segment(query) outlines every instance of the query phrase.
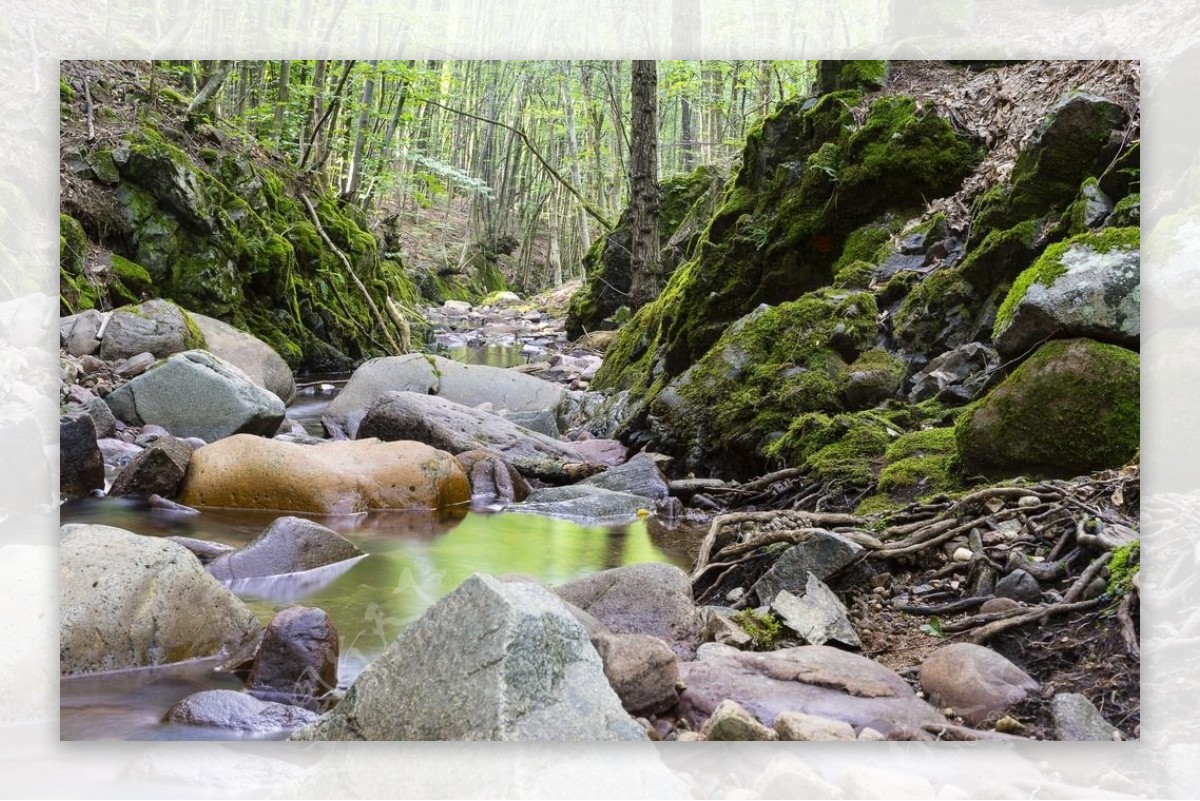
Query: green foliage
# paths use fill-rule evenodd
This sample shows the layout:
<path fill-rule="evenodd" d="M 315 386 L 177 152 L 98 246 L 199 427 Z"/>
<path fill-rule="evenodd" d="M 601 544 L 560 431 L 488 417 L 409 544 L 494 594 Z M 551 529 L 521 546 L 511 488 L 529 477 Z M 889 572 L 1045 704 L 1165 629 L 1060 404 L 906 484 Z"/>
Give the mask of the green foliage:
<path fill-rule="evenodd" d="M 1140 568 L 1140 538 L 1113 550 L 1108 565 L 1109 579 L 1107 587 L 1107 594 L 1112 597 L 1117 598 L 1124 596 L 1133 590 L 1133 579 L 1137 574 Z"/>
<path fill-rule="evenodd" d="M 752 638 L 754 650 L 762 651 L 771 650 L 783 635 L 783 628 L 779 622 L 772 614 L 760 612 L 754 609 L 748 608 L 740 611 L 731 616 L 731 620 L 740 626 L 744 632 Z"/>

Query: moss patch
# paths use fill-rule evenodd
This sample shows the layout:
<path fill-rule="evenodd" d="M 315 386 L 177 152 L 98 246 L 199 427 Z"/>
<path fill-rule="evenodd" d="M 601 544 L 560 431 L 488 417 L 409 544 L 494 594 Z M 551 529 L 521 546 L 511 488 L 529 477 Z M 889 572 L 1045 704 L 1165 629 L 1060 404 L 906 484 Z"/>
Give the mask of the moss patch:
<path fill-rule="evenodd" d="M 762 613 L 752 609 L 744 609 L 731 616 L 731 620 L 741 627 L 744 632 L 752 638 L 754 649 L 760 651 L 771 650 L 782 636 L 782 625 L 769 613 Z"/>

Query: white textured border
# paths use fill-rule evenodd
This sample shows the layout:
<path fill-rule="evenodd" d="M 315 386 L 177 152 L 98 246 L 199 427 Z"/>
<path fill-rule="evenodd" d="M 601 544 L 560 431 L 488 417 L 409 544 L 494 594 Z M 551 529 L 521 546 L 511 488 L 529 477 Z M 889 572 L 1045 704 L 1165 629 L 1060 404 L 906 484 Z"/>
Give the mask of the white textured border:
<path fill-rule="evenodd" d="M 1200 775 L 1200 615 L 1193 614 L 1200 587 L 1200 484 L 1200 225 L 1196 136 L 1200 47 L 1191 48 L 1192 4 L 1177 0 L 806 0 L 230 0 L 7 0 L 0 23 L 0 761 L 4 796 L 152 797 L 753 797 L 1193 797 Z M 56 315 L 57 61 L 68 58 L 369 56 L 412 58 L 828 57 L 832 56 L 1142 58 L 1144 115 L 1144 405 L 1143 742 L 1130 744 L 993 746 L 895 744 L 799 747 L 790 744 L 625 746 L 396 744 L 364 745 L 59 743 L 57 737 L 56 471 L 54 322 Z"/>

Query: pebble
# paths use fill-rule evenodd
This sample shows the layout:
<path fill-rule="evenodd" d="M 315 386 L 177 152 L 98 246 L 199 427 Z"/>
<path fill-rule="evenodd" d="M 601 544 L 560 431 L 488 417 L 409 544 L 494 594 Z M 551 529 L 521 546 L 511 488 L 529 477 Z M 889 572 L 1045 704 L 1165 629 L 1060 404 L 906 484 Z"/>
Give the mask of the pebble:
<path fill-rule="evenodd" d="M 734 603 L 743 598 L 746 593 L 745 589 L 741 587 L 735 587 L 727 593 L 726 600 L 731 603 Z"/>
<path fill-rule="evenodd" d="M 1020 497 L 1017 503 L 1018 507 L 1027 509 L 1041 505 L 1041 500 L 1036 496 L 1028 495 Z"/>
<path fill-rule="evenodd" d="M 952 556 L 953 561 L 958 562 L 969 562 L 973 555 L 972 551 L 969 549 L 964 547 L 960 547 L 956 550 L 955 550 Z"/>
<path fill-rule="evenodd" d="M 1025 727 L 1019 721 L 1010 715 L 1005 715 L 996 722 L 994 728 L 997 732 L 1009 734 L 1016 734 Z"/>

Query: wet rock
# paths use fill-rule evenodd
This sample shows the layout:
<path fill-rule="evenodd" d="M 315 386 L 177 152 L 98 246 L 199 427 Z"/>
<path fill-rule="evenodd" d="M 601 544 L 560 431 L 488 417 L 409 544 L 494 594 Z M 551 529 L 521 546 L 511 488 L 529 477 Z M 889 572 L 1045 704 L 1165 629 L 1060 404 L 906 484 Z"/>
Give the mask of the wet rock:
<path fill-rule="evenodd" d="M 143 449 L 135 444 L 120 439 L 110 438 L 101 438 L 97 441 L 105 463 L 121 469 L 125 468 Z"/>
<path fill-rule="evenodd" d="M 763 653 L 744 652 L 710 642 L 699 649 L 697 661 L 681 664 L 681 679 L 687 687 L 681 694 L 680 709 L 694 727 L 702 724 L 724 699 L 734 699 L 764 724 L 772 726 L 781 712 L 792 711 L 843 721 L 857 728 L 868 726 L 888 736 L 895 730 L 918 730 L 923 723 L 945 723 L 939 712 L 917 697 L 902 677 L 872 660 L 829 646 L 804 646 Z"/>
<path fill-rule="evenodd" d="M 1038 688 L 1038 683 L 1010 661 L 989 648 L 969 643 L 955 643 L 939 648 L 923 661 L 920 672 L 921 687 L 938 705 L 950 707 L 971 724 L 977 725 L 999 717 Z"/>
<path fill-rule="evenodd" d="M 95 489 L 103 489 L 105 483 L 104 460 L 97 441 L 96 428 L 92 418 L 84 412 L 73 412 L 60 417 L 59 451 L 60 455 L 60 494 L 69 497 L 86 497 Z"/>
<path fill-rule="evenodd" d="M 592 331 L 584 334 L 576 340 L 576 345 L 583 348 L 588 348 L 603 353 L 617 336 L 618 332 L 614 331 Z"/>
<path fill-rule="evenodd" d="M 507 462 L 500 454 L 485 450 L 471 450 L 456 455 L 456 459 L 467 474 L 470 481 L 472 498 L 490 499 L 502 503 L 513 503 L 525 500 L 531 490 L 529 484 L 512 465 Z"/>
<path fill-rule="evenodd" d="M 301 445 L 248 435 L 236 435 L 195 450 L 180 498 L 185 505 L 236 508 L 256 508 L 322 514 L 344 514 L 376 509 L 436 509 L 470 502 L 470 488 L 466 474 L 450 454 L 413 442 L 384 443 L 377 440 L 327 442 L 317 445 Z"/>
<path fill-rule="evenodd" d="M 822 645 L 831 640 L 856 648 L 861 647 L 861 641 L 849 620 L 846 608 L 830 589 L 810 573 L 807 578 L 804 594 L 799 597 L 785 590 L 779 592 L 771 603 L 771 607 L 786 626 L 797 633 L 810 645 Z"/>
<path fill-rule="evenodd" d="M 140 536 L 117 528 L 100 525 L 63 525 L 60 543 L 60 669 L 64 675 L 164 664 L 230 653 L 261 634 L 261 626 L 247 607 L 202 567 L 198 559 L 186 549 L 165 539 Z"/>
<path fill-rule="evenodd" d="M 112 312 L 104 329 L 100 350 L 100 357 L 107 361 L 122 361 L 143 352 L 150 352 L 155 358 L 163 358 L 186 350 L 204 347 L 203 337 L 192 327 L 187 312 L 169 301 L 154 299 L 136 306 L 122 307 Z"/>
<path fill-rule="evenodd" d="M 322 697 L 337 687 L 339 646 L 338 632 L 328 614 L 320 609 L 294 605 L 279 612 L 268 625 L 249 675 L 247 686 L 257 697 L 311 707 Z"/>
<path fill-rule="evenodd" d="M 567 464 L 581 463 L 583 459 L 569 444 L 522 428 L 496 415 L 457 404 L 444 398 L 410 392 L 388 392 L 379 398 L 364 417 L 357 431 L 357 438 L 376 437 L 384 441 L 412 440 L 454 453 L 464 452 L 482 447 L 500 454 L 523 474 L 538 475 L 549 466 L 551 470 L 560 470 Z"/>
<path fill-rule="evenodd" d="M 65 317 L 60 320 L 60 338 L 65 348 L 70 355 L 79 357 L 94 354 L 99 350 L 101 343 L 98 335 L 102 327 L 103 317 L 101 313 L 93 309 L 88 309 L 78 314 Z"/>
<path fill-rule="evenodd" d="M 777 739 L 776 733 L 762 724 L 751 714 L 734 700 L 725 700 L 720 703 L 708 718 L 701 732 L 702 737 L 709 741 L 771 741 Z"/>
<path fill-rule="evenodd" d="M 297 706 L 259 700 L 248 694 L 229 690 L 208 690 L 188 696 L 177 703 L 168 711 L 164 722 L 179 724 L 214 727 L 260 734 L 290 730 L 310 724 L 318 717 L 315 713 Z"/>
<path fill-rule="evenodd" d="M 863 551 L 861 546 L 833 532 L 825 530 L 815 530 L 804 540 L 785 551 L 752 587 L 760 601 L 766 603 L 772 601 L 782 589 L 794 593 L 803 593 L 810 574 L 823 581 L 850 564 Z"/>
<path fill-rule="evenodd" d="M 208 351 L 239 368 L 257 385 L 276 395 L 287 406 L 295 399 L 296 389 L 293 373 L 284 360 L 276 351 L 260 339 L 219 320 L 199 314 L 192 314 L 192 318 L 206 341 Z"/>
<path fill-rule="evenodd" d="M 182 536 L 169 536 L 168 540 L 184 547 L 196 556 L 202 564 L 206 564 L 217 558 L 236 551 L 234 547 L 226 544 Z"/>
<path fill-rule="evenodd" d="M 442 310 L 448 314 L 461 315 L 465 315 L 472 311 L 473 308 L 471 304 L 465 301 L 453 300 L 447 300 L 443 303 Z"/>
<path fill-rule="evenodd" d="M 684 572 L 673 565 L 647 563 L 610 569 L 555 587 L 555 592 L 563 599 L 592 615 L 614 632 L 647 634 L 666 641 L 682 661 L 694 658 L 701 622 L 694 605 L 690 580 Z"/>
<path fill-rule="evenodd" d="M 853 727 L 842 721 L 796 712 L 784 711 L 777 716 L 774 723 L 775 731 L 781 741 L 854 741 L 856 737 Z"/>
<path fill-rule="evenodd" d="M 110 393 L 106 399 L 117 418 L 130 425 L 159 424 L 178 437 L 198 436 L 209 443 L 241 432 L 269 436 L 276 431 L 284 416 L 284 406 L 278 397 L 256 385 L 237 368 L 205 351 L 192 350 L 177 354 Z"/>
<path fill-rule="evenodd" d="M 505 583 L 477 573 L 433 606 L 402 633 L 384 653 L 363 670 L 337 708 L 292 737 L 299 740 L 547 740 L 551 741 L 646 740 L 646 732 L 625 712 L 604 675 L 601 660 L 583 628 L 553 594 L 532 582 Z"/>
<path fill-rule="evenodd" d="M 109 494 L 115 497 L 127 495 L 143 496 L 160 495 L 169 498 L 176 496 L 183 480 L 193 451 L 191 444 L 170 436 L 161 436 L 134 457 L 114 481 Z"/>
<path fill-rule="evenodd" d="M 1136 229 L 1127 228 L 1084 234 L 1052 247 L 1017 280 L 1001 308 L 994 333 L 995 347 L 1005 356 L 1019 355 L 1049 337 L 1086 337 L 1136 349 L 1140 338 L 1140 253 Z M 1117 240 L 1123 231 L 1127 233 L 1123 240 Z"/>
<path fill-rule="evenodd" d="M 115 375 L 126 378 L 132 378 L 144 373 L 156 364 L 157 358 L 152 354 L 148 352 L 142 352 L 126 359 L 116 366 L 113 370 Z"/>
<path fill-rule="evenodd" d="M 678 659 L 668 645 L 660 639 L 645 634 L 623 634 L 599 633 L 591 636 L 591 641 L 602 661 L 606 677 L 627 711 L 632 714 L 651 714 L 661 712 L 673 706 L 678 700 L 676 685 L 679 679 Z"/>
<path fill-rule="evenodd" d="M 1006 598 L 1026 602 L 1033 602 L 1039 599 L 1041 592 L 1041 588 L 1037 580 L 1033 576 L 1023 569 L 1015 569 L 997 582 L 994 593 L 999 598 Z"/>
<path fill-rule="evenodd" d="M 513 513 L 528 513 L 577 520 L 614 522 L 619 521 L 631 521 L 645 515 L 655 504 L 650 500 L 623 492 L 617 492 L 596 487 L 578 484 L 569 486 L 540 488 L 531 491 L 524 503 L 507 507 L 505 511 Z"/>
<path fill-rule="evenodd" d="M 617 492 L 622 492 L 649 499 L 660 500 L 669 497 L 668 483 L 653 458 L 643 453 L 635 456 L 626 463 L 585 479 L 577 485 L 597 487 Z"/>
<path fill-rule="evenodd" d="M 1112 741 L 1120 737 L 1119 731 L 1105 720 L 1093 704 L 1083 695 L 1076 693 L 1059 693 L 1050 701 L 1056 739 L 1063 741 Z"/>
<path fill-rule="evenodd" d="M 363 552 L 348 540 L 332 530 L 306 519 L 286 515 L 277 519 L 253 540 L 241 549 L 218 558 L 208 565 L 209 572 L 215 577 L 224 581 L 280 575 L 305 571 L 363 556 Z"/>

